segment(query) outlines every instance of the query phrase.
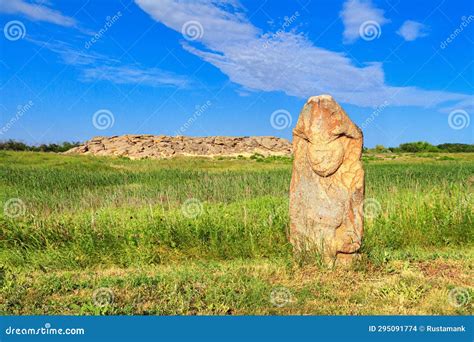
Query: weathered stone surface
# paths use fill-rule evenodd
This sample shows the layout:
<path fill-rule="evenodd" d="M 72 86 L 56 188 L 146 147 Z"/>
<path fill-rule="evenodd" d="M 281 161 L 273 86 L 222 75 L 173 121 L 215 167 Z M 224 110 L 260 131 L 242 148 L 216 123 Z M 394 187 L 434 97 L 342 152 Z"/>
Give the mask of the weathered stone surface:
<path fill-rule="evenodd" d="M 290 189 L 290 239 L 297 250 L 315 250 L 320 252 L 326 261 L 336 261 L 345 263 L 353 259 L 360 247 L 363 231 L 363 223 L 362 208 L 364 196 L 364 172 L 361 160 L 363 137 L 361 130 L 352 122 L 345 112 L 330 95 L 310 97 L 302 110 L 293 134 L 293 148 L 294 156 L 293 171 Z"/>
<path fill-rule="evenodd" d="M 181 156 L 190 156 L 207 157 L 226 156 L 233 157 L 241 155 L 247 157 L 257 153 L 267 156 L 292 156 L 292 148 L 291 143 L 287 140 L 274 137 L 225 137 L 221 136 L 211 137 L 158 136 L 148 135 L 126 135 L 124 136 L 102 137 L 96 137 L 78 147 L 72 149 L 66 154 L 88 154 L 102 156 L 120 156 L 134 159 L 155 158 L 153 159 Z"/>

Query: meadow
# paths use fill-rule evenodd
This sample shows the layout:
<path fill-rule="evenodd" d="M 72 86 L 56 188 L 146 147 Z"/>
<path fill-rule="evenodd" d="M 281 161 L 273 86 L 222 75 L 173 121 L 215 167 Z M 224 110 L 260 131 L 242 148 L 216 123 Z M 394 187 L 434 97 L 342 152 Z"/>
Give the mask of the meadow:
<path fill-rule="evenodd" d="M 332 269 L 320 264 L 316 255 L 294 256 L 287 239 L 288 219 L 288 192 L 292 166 L 290 158 L 245 158 L 145 160 L 81 156 L 68 156 L 49 153 L 0 151 L 0 266 L 0 314 L 129 315 L 273 315 L 307 314 L 324 315 L 435 314 L 473 314 L 473 288 L 474 232 L 473 225 L 474 153 L 368 154 L 364 156 L 366 172 L 366 218 L 361 260 L 349 269 Z"/>

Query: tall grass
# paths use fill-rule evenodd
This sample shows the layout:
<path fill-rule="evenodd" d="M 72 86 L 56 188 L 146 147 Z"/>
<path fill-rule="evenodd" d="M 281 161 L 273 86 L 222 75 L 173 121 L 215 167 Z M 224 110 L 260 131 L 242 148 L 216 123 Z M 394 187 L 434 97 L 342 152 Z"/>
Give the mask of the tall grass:
<path fill-rule="evenodd" d="M 0 202 L 17 197 L 25 203 L 26 214 L 15 219 L 0 213 L 0 262 L 17 267 L 38 268 L 71 269 L 99 265 L 127 266 L 145 264 L 158 264 L 186 260 L 218 260 L 291 257 L 291 249 L 287 241 L 289 180 L 291 176 L 291 161 L 279 160 L 269 163 L 261 163 L 251 160 L 214 160 L 184 159 L 161 161 L 133 161 L 120 159 L 92 158 L 9 152 L 0 155 Z M 474 173 L 474 161 L 437 161 L 425 164 L 413 163 L 367 163 L 366 168 L 367 198 L 373 199 L 381 206 L 375 216 L 367 218 L 363 252 L 375 261 L 383 261 L 390 253 L 473 245 L 472 185 L 468 180 Z M 196 217 L 187 217 L 183 211 L 186 200 L 193 198 L 202 205 Z"/>

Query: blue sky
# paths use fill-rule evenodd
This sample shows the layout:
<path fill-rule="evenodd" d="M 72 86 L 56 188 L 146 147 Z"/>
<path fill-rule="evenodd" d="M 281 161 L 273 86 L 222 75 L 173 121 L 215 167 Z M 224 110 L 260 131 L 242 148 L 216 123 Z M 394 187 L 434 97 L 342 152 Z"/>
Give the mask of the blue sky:
<path fill-rule="evenodd" d="M 366 147 L 378 144 L 394 146 L 407 141 L 425 140 L 435 144 L 447 142 L 474 143 L 474 123 L 470 123 L 474 110 L 474 7 L 471 1 L 372 0 L 220 1 L 131 0 L 109 1 L 10 0 L 0 2 L 0 23 L 3 33 L 0 40 L 0 141 L 11 138 L 33 143 L 85 140 L 97 135 L 152 134 L 203 136 L 212 135 L 271 135 L 291 139 L 291 131 L 307 98 L 313 95 L 330 94 L 343 106 L 349 115 L 364 131 Z"/>

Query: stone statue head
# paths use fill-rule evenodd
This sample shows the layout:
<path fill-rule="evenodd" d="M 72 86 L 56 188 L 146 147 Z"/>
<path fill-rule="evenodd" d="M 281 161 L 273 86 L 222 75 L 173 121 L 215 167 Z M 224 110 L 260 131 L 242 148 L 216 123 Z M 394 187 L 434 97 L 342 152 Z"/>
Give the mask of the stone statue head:
<path fill-rule="evenodd" d="M 353 123 L 344 111 L 330 95 L 322 95 L 321 96 L 311 97 L 304 106 L 296 126 L 293 132 L 295 139 L 302 139 L 297 142 L 306 144 L 306 156 L 310 165 L 314 172 L 323 177 L 329 176 L 335 173 L 343 161 L 345 151 L 348 140 L 362 138 L 362 133 L 358 127 Z"/>

